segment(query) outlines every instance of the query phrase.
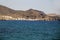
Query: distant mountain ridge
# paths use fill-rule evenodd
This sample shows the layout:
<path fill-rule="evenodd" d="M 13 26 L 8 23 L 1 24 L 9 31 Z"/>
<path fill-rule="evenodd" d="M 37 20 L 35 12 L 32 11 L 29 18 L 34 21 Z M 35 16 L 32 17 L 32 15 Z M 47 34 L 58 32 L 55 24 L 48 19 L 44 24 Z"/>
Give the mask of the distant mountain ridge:
<path fill-rule="evenodd" d="M 21 11 L 11 9 L 7 7 L 0 5 L 0 20 L 12 20 L 12 19 L 15 20 L 15 19 L 20 20 L 21 19 L 19 18 L 24 18 L 28 20 L 28 19 L 32 19 L 43 20 L 60 20 L 60 17 L 56 15 L 54 16 L 50 16 L 46 14 L 42 11 L 37 10 L 33 9 L 30 9 L 25 11 L 19 10 Z M 22 20 L 23 20 L 24 19 L 22 19 Z M 13 18 L 14 18 L 14 19 L 13 19 Z"/>

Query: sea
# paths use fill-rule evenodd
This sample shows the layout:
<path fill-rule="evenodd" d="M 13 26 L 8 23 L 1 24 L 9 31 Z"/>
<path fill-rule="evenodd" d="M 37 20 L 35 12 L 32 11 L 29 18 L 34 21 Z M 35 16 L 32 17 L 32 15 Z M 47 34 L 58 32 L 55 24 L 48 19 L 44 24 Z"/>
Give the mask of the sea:
<path fill-rule="evenodd" d="M 0 20 L 0 40 L 60 40 L 60 21 L 30 21 L 24 20 L 26 21 L 22 20 Z"/>

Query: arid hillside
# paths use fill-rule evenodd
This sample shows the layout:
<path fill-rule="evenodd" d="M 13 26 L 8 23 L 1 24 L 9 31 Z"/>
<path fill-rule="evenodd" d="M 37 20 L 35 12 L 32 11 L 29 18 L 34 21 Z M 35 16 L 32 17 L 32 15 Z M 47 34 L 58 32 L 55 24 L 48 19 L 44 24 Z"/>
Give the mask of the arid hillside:
<path fill-rule="evenodd" d="M 25 20 L 29 20 L 27 19 L 31 20 L 29 19 L 33 20 L 31 19 L 42 20 L 49 20 L 47 21 L 52 20 L 60 20 L 60 16 L 56 15 L 53 16 L 52 14 L 52 16 L 50 15 L 45 14 L 43 11 L 36 10 L 34 9 L 30 9 L 25 11 L 19 10 L 14 10 L 4 6 L 0 5 L 0 20 L 22 20 L 20 19 Z"/>

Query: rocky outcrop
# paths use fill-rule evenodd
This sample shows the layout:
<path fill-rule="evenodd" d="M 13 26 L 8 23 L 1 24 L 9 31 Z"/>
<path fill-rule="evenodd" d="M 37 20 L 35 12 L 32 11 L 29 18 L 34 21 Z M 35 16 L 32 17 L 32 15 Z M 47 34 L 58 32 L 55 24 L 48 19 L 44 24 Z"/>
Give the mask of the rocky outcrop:
<path fill-rule="evenodd" d="M 55 20 L 60 20 L 60 17 L 56 15 L 54 16 L 48 15 L 43 12 L 44 11 L 39 11 L 34 9 L 30 9 L 25 11 L 19 10 L 14 10 L 4 6 L 0 5 L 0 20 L 48 20 L 46 21 Z"/>

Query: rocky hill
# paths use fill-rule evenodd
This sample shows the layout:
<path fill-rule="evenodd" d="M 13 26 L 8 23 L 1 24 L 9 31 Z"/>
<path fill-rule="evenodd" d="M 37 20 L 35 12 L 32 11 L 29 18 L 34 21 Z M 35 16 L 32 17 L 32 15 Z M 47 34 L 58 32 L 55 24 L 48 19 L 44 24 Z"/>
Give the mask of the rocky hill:
<path fill-rule="evenodd" d="M 36 10 L 34 9 L 30 9 L 25 11 L 19 10 L 14 10 L 4 6 L 0 5 L 0 20 L 48 20 L 46 21 L 55 20 L 60 20 L 60 16 L 57 15 L 53 16 L 45 14 L 43 11 Z"/>

